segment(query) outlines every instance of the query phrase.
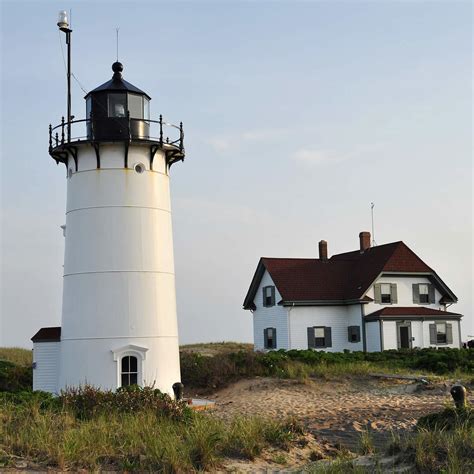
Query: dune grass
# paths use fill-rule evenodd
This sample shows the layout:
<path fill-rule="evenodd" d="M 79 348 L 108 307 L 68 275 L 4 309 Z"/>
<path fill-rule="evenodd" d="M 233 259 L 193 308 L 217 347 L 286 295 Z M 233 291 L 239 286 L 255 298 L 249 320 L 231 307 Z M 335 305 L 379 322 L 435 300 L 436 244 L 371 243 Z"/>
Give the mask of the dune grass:
<path fill-rule="evenodd" d="M 8 361 L 21 366 L 26 366 L 31 365 L 32 361 L 32 351 L 30 350 L 17 347 L 0 347 L 0 361 Z"/>
<path fill-rule="evenodd" d="M 206 413 L 189 413 L 184 419 L 175 419 L 165 416 L 157 410 L 147 409 L 130 412 L 117 411 L 99 412 L 89 419 L 79 419 L 72 410 L 65 408 L 44 407 L 39 400 L 32 399 L 20 404 L 4 399 L 0 404 L 0 468 L 14 465 L 14 460 L 19 458 L 32 461 L 39 466 L 63 470 L 130 470 L 168 472 L 193 472 L 212 469 L 219 465 L 225 457 L 234 457 L 242 459 L 253 459 L 269 446 L 287 449 L 296 441 L 299 435 L 293 424 L 255 417 L 250 418 L 240 417 L 226 423 Z"/>
<path fill-rule="evenodd" d="M 399 436 L 394 436 L 389 448 L 390 453 L 400 455 L 400 461 L 414 465 L 419 472 L 436 472 L 461 473 L 474 472 L 474 410 L 469 407 L 462 409 L 456 409 L 452 407 L 448 407 L 441 412 L 428 415 L 418 421 L 416 434 L 412 435 L 408 434 L 403 437 Z"/>

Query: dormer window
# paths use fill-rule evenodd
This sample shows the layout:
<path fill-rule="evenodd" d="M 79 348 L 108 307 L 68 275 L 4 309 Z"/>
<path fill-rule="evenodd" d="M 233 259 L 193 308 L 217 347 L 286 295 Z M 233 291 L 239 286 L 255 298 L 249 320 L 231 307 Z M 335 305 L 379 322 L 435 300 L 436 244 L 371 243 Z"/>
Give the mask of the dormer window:
<path fill-rule="evenodd" d="M 435 304 L 435 290 L 433 285 L 428 283 L 420 283 L 418 284 L 412 284 L 413 290 L 413 302 L 416 304 Z"/>
<path fill-rule="evenodd" d="M 381 284 L 381 303 L 388 304 L 392 303 L 391 294 L 391 285 L 389 284 Z"/>
<path fill-rule="evenodd" d="M 428 285 L 426 284 L 420 284 L 419 287 L 419 295 L 420 303 L 425 304 L 429 303 L 429 294 Z"/>
<path fill-rule="evenodd" d="M 375 302 L 379 304 L 395 304 L 398 302 L 397 293 L 397 285 L 393 283 L 378 283 L 374 285 L 374 290 Z"/>

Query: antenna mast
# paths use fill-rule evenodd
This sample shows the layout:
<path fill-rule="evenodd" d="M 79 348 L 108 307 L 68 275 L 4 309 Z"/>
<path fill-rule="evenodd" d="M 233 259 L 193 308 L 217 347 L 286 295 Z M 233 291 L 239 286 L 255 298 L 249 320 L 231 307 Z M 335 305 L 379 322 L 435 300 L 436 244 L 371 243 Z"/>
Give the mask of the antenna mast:
<path fill-rule="evenodd" d="M 116 49 L 117 63 L 119 59 L 119 29 L 117 26 L 116 31 Z"/>
<path fill-rule="evenodd" d="M 371 202 L 371 215 L 372 233 L 372 245 L 373 247 L 376 246 L 375 236 L 374 219 L 374 209 L 375 205 L 374 202 Z"/>

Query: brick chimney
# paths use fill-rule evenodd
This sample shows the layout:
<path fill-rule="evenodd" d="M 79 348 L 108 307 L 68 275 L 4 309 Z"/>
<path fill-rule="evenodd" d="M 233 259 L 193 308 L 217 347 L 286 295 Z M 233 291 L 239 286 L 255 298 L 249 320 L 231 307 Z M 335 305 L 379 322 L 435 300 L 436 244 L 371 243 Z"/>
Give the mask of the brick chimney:
<path fill-rule="evenodd" d="M 328 259 L 328 254 L 327 241 L 323 240 L 322 239 L 319 243 L 319 259 L 323 261 L 329 260 Z"/>
<path fill-rule="evenodd" d="M 360 242 L 360 252 L 363 253 L 363 252 L 371 247 L 371 236 L 370 232 L 364 231 L 360 232 L 359 236 Z"/>

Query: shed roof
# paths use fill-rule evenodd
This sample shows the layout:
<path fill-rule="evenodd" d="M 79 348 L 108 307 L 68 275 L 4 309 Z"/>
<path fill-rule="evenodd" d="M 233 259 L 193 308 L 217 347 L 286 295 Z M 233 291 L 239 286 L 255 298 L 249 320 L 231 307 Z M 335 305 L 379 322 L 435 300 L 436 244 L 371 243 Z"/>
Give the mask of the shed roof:
<path fill-rule="evenodd" d="M 61 327 L 46 327 L 41 329 L 30 339 L 34 342 L 49 342 L 60 341 L 61 331 Z"/>

